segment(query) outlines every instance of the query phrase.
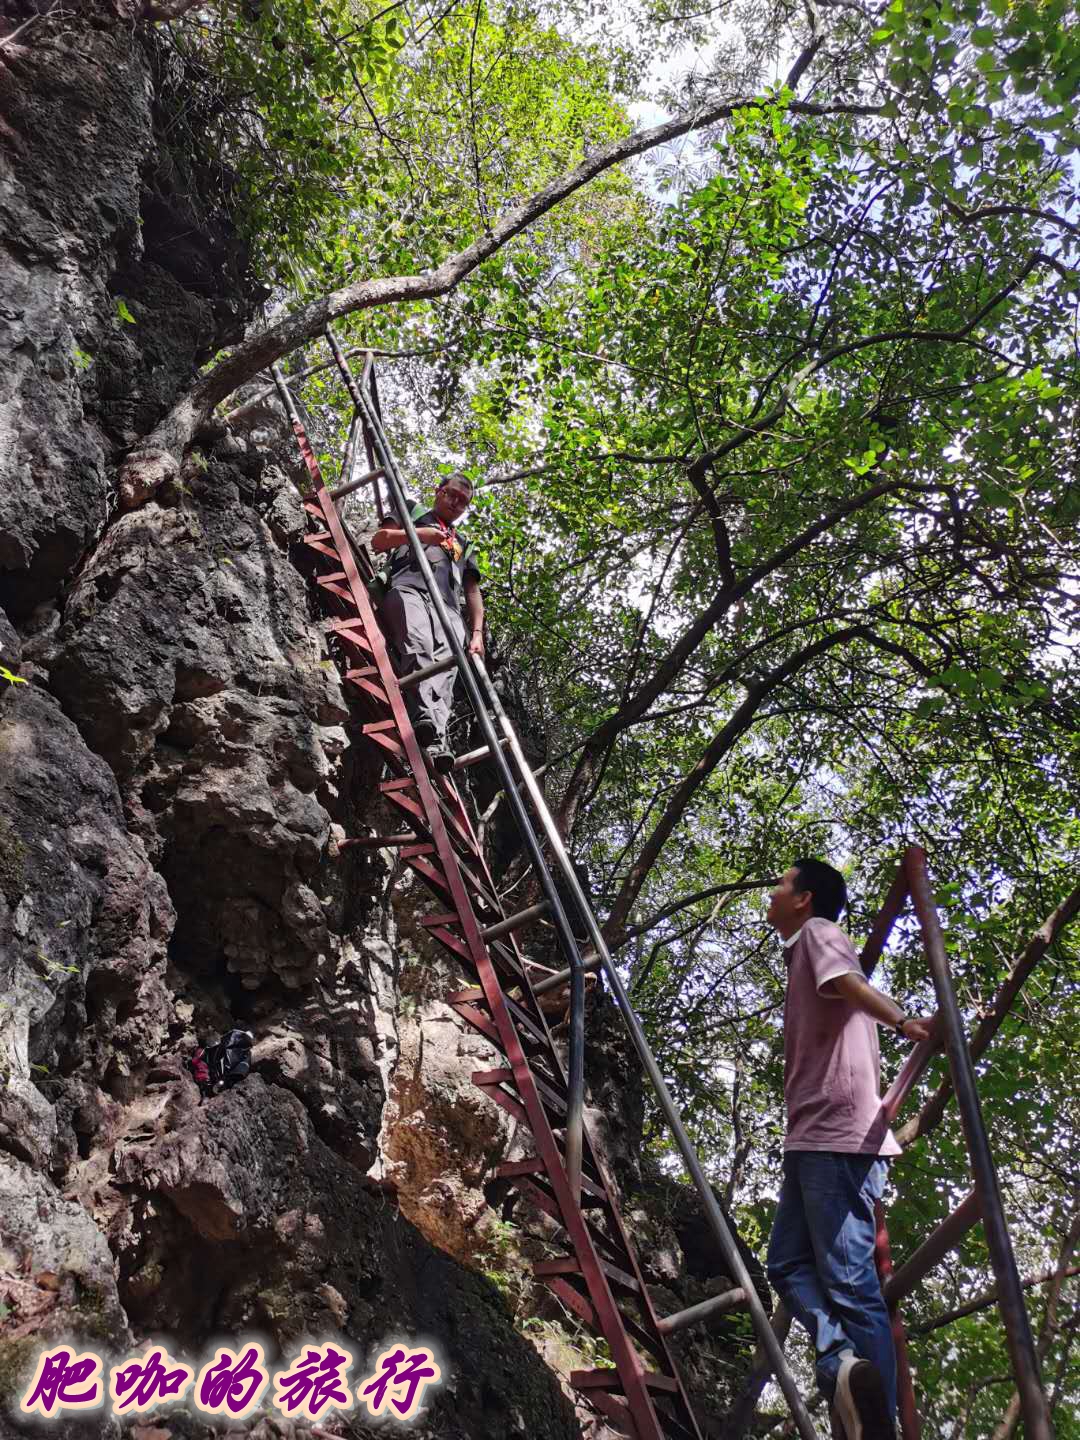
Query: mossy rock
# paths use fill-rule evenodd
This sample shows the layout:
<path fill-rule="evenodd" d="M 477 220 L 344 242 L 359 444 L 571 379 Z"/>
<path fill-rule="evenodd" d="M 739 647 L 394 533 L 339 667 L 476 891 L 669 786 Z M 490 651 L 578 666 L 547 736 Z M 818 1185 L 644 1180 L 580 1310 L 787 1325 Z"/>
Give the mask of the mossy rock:
<path fill-rule="evenodd" d="M 0 814 L 0 891 L 13 906 L 20 900 L 26 889 L 26 846 L 5 817 Z"/>
<path fill-rule="evenodd" d="M 33 1335 L 9 1339 L 0 1339 L 0 1408 L 7 1408 L 11 1401 L 17 1398 L 32 1371 L 34 1359 L 41 1347 L 40 1338 Z"/>

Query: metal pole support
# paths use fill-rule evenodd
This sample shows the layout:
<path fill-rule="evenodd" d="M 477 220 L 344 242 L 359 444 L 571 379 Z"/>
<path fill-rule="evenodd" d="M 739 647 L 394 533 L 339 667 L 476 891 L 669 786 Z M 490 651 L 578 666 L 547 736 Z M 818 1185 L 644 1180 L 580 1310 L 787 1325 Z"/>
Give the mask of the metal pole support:
<path fill-rule="evenodd" d="M 925 852 L 919 847 L 911 847 L 904 856 L 909 888 L 923 934 L 927 956 L 945 1029 L 945 1043 L 962 1125 L 971 1161 L 991 1262 L 998 1285 L 998 1299 L 1021 1405 L 1026 1440 L 1052 1440 L 1053 1432 L 1038 1359 L 1008 1229 L 995 1166 L 981 1110 L 974 1067 L 969 1052 L 961 1013 L 949 970 L 943 936 L 929 882 Z"/>

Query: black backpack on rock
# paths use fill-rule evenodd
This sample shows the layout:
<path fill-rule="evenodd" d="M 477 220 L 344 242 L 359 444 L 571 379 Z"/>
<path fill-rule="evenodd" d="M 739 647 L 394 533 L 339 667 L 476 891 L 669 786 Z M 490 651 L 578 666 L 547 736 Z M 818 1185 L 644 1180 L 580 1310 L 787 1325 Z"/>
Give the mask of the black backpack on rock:
<path fill-rule="evenodd" d="M 232 1029 L 223 1035 L 220 1042 L 207 1048 L 206 1061 L 209 1072 L 209 1081 L 212 1093 L 230 1088 L 239 1083 L 249 1074 L 251 1067 L 251 1049 L 254 1042 L 254 1034 L 248 1030 Z"/>

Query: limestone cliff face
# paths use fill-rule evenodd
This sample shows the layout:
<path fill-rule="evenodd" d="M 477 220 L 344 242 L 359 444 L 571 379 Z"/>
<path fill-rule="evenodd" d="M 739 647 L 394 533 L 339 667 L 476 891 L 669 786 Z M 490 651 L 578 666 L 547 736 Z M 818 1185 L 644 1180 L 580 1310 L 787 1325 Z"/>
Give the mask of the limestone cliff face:
<path fill-rule="evenodd" d="M 302 527 L 292 446 L 270 413 L 256 410 L 244 432 L 209 428 L 155 501 L 122 516 L 115 509 L 114 468 L 216 349 L 235 338 L 260 301 L 223 201 L 227 178 L 200 161 L 191 141 L 199 102 L 144 27 L 85 5 L 79 22 L 41 20 L 0 62 L 0 662 L 28 683 L 0 682 L 0 1435 L 22 1433 L 11 1403 L 44 1342 L 76 1339 L 117 1358 L 151 1335 L 194 1358 L 216 1338 L 253 1334 L 275 1355 L 333 1337 L 365 1359 L 389 1337 L 418 1334 L 435 1342 L 448 1376 L 416 1434 L 472 1440 L 607 1433 L 574 1409 L 558 1376 L 594 1361 L 549 1295 L 532 1290 L 528 1264 L 551 1243 L 550 1223 L 487 1183 L 494 1162 L 525 1151 L 506 1116 L 469 1084 L 470 1071 L 497 1063 L 487 1043 L 466 1030 L 441 997 L 465 983 L 416 923 L 427 902 L 379 857 L 337 854 L 337 838 L 377 812 L 378 763 L 363 744 L 335 676 L 295 549 Z M 592 1114 L 621 1179 L 634 1182 L 641 1133 L 625 1054 L 598 997 Z M 183 1059 L 233 1022 L 256 1031 L 255 1072 L 243 1086 L 201 1104 Z M 727 1282 L 689 1276 L 674 1224 L 642 1211 L 652 1268 L 676 1308 Z M 221 1434 L 180 1409 L 142 1429 L 141 1440 Z M 58 1436 L 120 1433 L 101 1416 L 50 1428 Z M 693 1373 L 712 1385 L 708 1347 L 694 1344 Z M 259 1420 L 261 1435 L 292 1433 Z"/>

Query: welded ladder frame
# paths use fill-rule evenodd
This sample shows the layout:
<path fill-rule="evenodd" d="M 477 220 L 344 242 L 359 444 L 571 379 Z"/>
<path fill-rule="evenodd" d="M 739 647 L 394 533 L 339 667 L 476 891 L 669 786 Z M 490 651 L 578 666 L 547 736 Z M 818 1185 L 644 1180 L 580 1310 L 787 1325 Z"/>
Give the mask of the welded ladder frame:
<path fill-rule="evenodd" d="M 784 1395 L 801 1440 L 818 1440 L 815 1428 L 741 1254 L 713 1192 L 618 973 L 599 924 L 569 858 L 562 837 L 485 668 L 465 651 L 452 625 L 413 525 L 403 484 L 377 412 L 353 377 L 329 326 L 325 335 L 374 450 L 369 462 L 377 458 L 441 626 L 472 707 L 498 769 L 502 787 L 519 827 L 542 888 L 554 891 L 554 914 L 563 909 L 514 779 L 484 703 L 483 690 L 500 721 L 507 744 L 562 879 L 569 890 L 612 991 L 705 1211 L 706 1218 L 737 1287 L 743 1290 L 754 1328 Z M 579 1022 L 583 1032 L 584 965 L 570 925 L 568 945 L 563 946 L 571 965 L 572 1012 L 575 978 L 580 989 Z M 295 408 L 279 370 L 273 369 L 287 412 Z M 365 378 L 373 372 L 370 353 L 365 364 Z M 649 1411 L 653 1411 L 646 1392 L 644 1398 Z M 580 1186 L 580 1161 L 576 1175 Z"/>
<path fill-rule="evenodd" d="M 643 1440 L 662 1440 L 672 1432 L 700 1440 L 700 1430 L 657 1316 L 602 1166 L 587 1142 L 589 1161 L 598 1176 L 613 1236 L 608 1239 L 625 1253 L 647 1329 L 642 1329 L 621 1314 L 581 1210 L 580 1197 L 572 1194 L 537 1085 L 515 1029 L 502 988 L 459 873 L 459 863 L 441 817 L 441 808 L 426 770 L 364 581 L 359 574 L 351 538 L 333 503 L 295 405 L 279 370 L 274 366 L 273 377 L 315 489 L 304 508 L 322 519 L 334 548 L 312 535 L 305 540 L 316 552 L 339 563 L 344 573 L 319 580 L 325 593 L 349 604 L 360 619 L 332 626 L 339 638 L 358 638 L 354 626 L 359 623 L 383 684 L 370 694 L 394 713 L 393 724 L 403 743 L 403 759 L 413 773 L 382 788 L 395 791 L 402 783 L 415 784 L 435 846 L 412 846 L 412 850 L 436 849 L 443 867 L 439 879 L 458 881 L 450 892 L 469 947 L 467 953 L 445 929 L 431 932 L 461 958 L 467 958 L 477 973 L 496 1028 L 483 1030 L 507 1055 L 521 1107 L 499 1087 L 485 1092 L 531 1130 L 557 1209 L 535 1185 L 535 1176 L 521 1176 L 521 1188 L 564 1225 L 578 1261 L 574 1271 L 586 1281 L 591 1304 L 558 1275 L 543 1276 L 550 1287 L 608 1341 L 627 1404 L 597 1388 L 597 1371 L 571 1375 L 571 1381 L 590 1395 L 591 1403 Z M 657 1414 L 648 1388 L 658 1381 L 682 1409 L 679 1417 Z M 671 1378 L 645 1370 L 630 1340 L 634 1337 L 661 1358 Z M 371 740 L 385 740 L 385 723 L 364 727 Z M 414 854 L 407 862 L 424 878 L 426 863 Z M 552 1044 L 552 1064 L 560 1075 L 558 1058 Z M 532 995 L 527 975 L 522 966 L 524 988 Z M 354 682 L 367 689 L 372 682 L 366 679 Z M 470 1007 L 454 1005 L 462 1014 Z"/>
<path fill-rule="evenodd" d="M 927 1066 L 944 1044 L 976 1187 L 897 1270 L 893 1266 L 884 1211 L 880 1201 L 875 1208 L 875 1258 L 888 1310 L 897 1358 L 899 1415 L 903 1440 L 919 1440 L 921 1429 L 899 1304 L 982 1218 L 997 1286 L 998 1302 L 1020 1400 L 1026 1435 L 1031 1440 L 1052 1440 L 1053 1432 L 1037 1354 L 1010 1239 L 997 1174 L 980 1105 L 975 1074 L 931 888 L 925 850 L 913 845 L 906 850 L 859 960 L 868 981 L 908 897 L 912 900 L 939 1007 L 930 1039 L 917 1043 L 883 1098 L 883 1111 L 890 1126 Z M 751 1375 L 733 1411 L 736 1420 L 725 1430 L 725 1440 L 735 1440 L 744 1433 L 770 1371 L 762 1356 L 756 1356 Z"/>

